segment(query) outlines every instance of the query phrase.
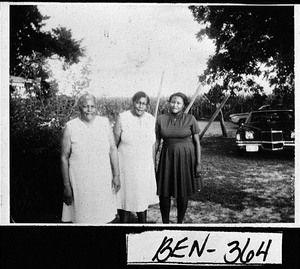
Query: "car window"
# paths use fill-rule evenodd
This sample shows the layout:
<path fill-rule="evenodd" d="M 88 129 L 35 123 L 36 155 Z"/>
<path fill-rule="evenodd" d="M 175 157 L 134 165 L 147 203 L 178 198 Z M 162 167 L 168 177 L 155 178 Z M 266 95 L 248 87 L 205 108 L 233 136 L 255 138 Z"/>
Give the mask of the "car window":
<path fill-rule="evenodd" d="M 294 116 L 292 112 L 288 111 L 272 111 L 274 112 L 270 112 L 252 113 L 252 114 L 248 121 L 249 122 L 253 123 L 254 122 L 267 122 L 274 121 L 283 122 L 292 121 L 294 120 Z"/>
<path fill-rule="evenodd" d="M 281 112 L 280 114 L 279 112 L 278 119 L 280 121 L 292 121 L 294 120 L 294 116 L 293 113 L 289 112 Z"/>
<path fill-rule="evenodd" d="M 250 118 L 250 121 L 248 122 L 261 122 L 266 120 L 265 113 L 253 113 Z"/>

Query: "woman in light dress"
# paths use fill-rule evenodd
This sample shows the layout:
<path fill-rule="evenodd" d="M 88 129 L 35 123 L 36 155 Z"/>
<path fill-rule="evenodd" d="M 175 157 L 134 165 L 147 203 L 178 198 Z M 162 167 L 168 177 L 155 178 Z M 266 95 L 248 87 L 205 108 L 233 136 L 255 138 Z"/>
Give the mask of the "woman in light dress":
<path fill-rule="evenodd" d="M 156 193 L 155 166 L 154 168 L 155 154 L 155 118 L 145 110 L 149 104 L 150 100 L 146 93 L 140 91 L 135 94 L 132 99 L 133 103 L 132 109 L 124 112 L 118 116 L 114 129 L 114 133 L 116 144 L 118 148 L 120 168 L 120 172 L 121 188 L 117 195 L 117 199 L 120 219 L 120 223 L 128 223 L 130 218 L 130 212 L 136 212 L 138 217 L 138 223 L 147 223 L 147 210 L 149 205 L 158 203 L 158 197 Z"/>
<path fill-rule="evenodd" d="M 80 116 L 67 122 L 63 132 L 61 147 L 61 168 L 64 188 L 64 192 L 63 196 L 64 200 L 62 215 L 62 222 L 84 223 L 95 224 L 102 224 L 110 222 L 114 220 L 117 214 L 116 199 L 116 194 L 120 188 L 119 167 L 116 147 L 111 127 L 107 118 L 103 117 L 97 116 L 96 99 L 93 95 L 85 94 L 78 99 L 78 107 L 80 112 Z"/>

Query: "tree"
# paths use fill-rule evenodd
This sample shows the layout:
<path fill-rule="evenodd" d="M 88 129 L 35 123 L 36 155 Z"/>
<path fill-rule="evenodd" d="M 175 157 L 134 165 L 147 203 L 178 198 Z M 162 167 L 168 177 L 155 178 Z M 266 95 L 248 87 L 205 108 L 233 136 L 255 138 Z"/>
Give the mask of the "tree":
<path fill-rule="evenodd" d="M 40 29 L 46 24 L 42 22 L 50 18 L 47 16 L 42 16 L 38 10 L 37 6 L 31 5 L 12 5 L 10 8 L 10 74 L 16 76 L 25 75 L 31 78 L 35 75 L 41 75 L 46 76 L 46 74 L 35 74 L 28 72 L 24 74 L 24 62 L 33 60 L 34 56 L 38 54 L 44 58 L 44 59 L 56 55 L 61 59 L 68 64 L 78 63 L 80 58 L 84 55 L 84 49 L 80 47 L 81 41 L 73 40 L 71 31 L 63 27 L 59 27 L 55 29 L 52 29 L 52 32 L 44 32 Z M 40 66 L 44 63 L 42 57 L 39 57 L 40 62 L 31 63 L 31 66 L 35 67 Z"/>
<path fill-rule="evenodd" d="M 91 67 L 92 59 L 90 58 L 88 58 L 86 63 L 84 63 L 80 70 L 80 74 L 73 73 L 72 76 L 72 82 L 73 80 L 72 87 L 72 95 L 76 98 L 78 98 L 84 91 L 86 89 L 90 86 L 90 81 L 92 80 L 88 77 L 91 73 Z"/>
<path fill-rule="evenodd" d="M 55 80 L 49 81 L 51 70 L 47 63 L 50 58 L 60 59 L 65 67 L 79 62 L 80 58 L 84 52 L 80 45 L 81 41 L 73 40 L 71 31 L 62 27 L 54 29 L 50 32 L 42 32 L 43 21 L 48 18 L 41 15 L 36 6 L 10 6 L 10 75 L 24 78 L 26 90 L 30 98 L 26 98 L 22 95 L 17 94 L 11 94 L 10 105 L 10 168 L 10 198 L 11 220 L 21 222 L 25 220 L 25 216 L 42 205 L 50 210 L 54 207 L 61 208 L 61 176 L 59 164 L 59 156 L 61 129 L 74 113 L 74 100 L 68 96 L 58 95 L 58 86 Z M 10 92 L 14 91 L 12 84 Z"/>
<path fill-rule="evenodd" d="M 215 54 L 208 59 L 207 63 L 207 67 L 203 74 L 206 78 L 207 83 L 212 84 L 216 82 L 220 83 L 223 88 L 228 89 L 238 88 L 238 90 L 247 89 L 259 93 L 262 89 L 261 85 L 257 84 L 254 78 L 260 76 L 264 77 L 274 89 L 274 94 L 284 96 L 288 100 L 293 98 L 294 92 L 294 9 L 290 6 L 191 6 L 189 7 L 196 21 L 204 26 L 196 35 L 200 42 L 205 36 L 214 40 L 216 48 Z"/>
<path fill-rule="evenodd" d="M 84 56 L 84 49 L 80 47 L 82 40 L 78 41 L 72 38 L 72 33 L 64 27 L 60 27 L 47 32 L 41 31 L 41 27 L 45 25 L 44 21 L 50 18 L 47 16 L 42 16 L 36 6 L 30 5 L 12 5 L 10 8 L 10 75 L 23 77 L 27 80 L 28 78 L 32 80 L 32 84 L 25 84 L 27 92 L 34 96 L 44 99 L 48 98 L 56 93 L 51 86 L 51 82 L 47 81 L 51 72 L 47 63 L 47 59 L 54 57 L 60 59 L 65 67 L 79 62 L 80 57 Z M 12 87 L 10 91 L 15 91 Z"/>

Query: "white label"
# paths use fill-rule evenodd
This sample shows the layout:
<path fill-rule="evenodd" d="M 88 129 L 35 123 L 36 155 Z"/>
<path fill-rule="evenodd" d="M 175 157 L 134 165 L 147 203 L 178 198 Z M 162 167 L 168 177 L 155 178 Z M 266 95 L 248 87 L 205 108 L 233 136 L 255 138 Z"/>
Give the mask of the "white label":
<path fill-rule="evenodd" d="M 149 231 L 138 234 L 127 234 L 127 263 L 130 264 L 240 264 L 282 264 L 282 233 L 260 233 L 238 232 L 217 232 L 195 231 L 175 231 L 166 230 L 162 231 Z"/>

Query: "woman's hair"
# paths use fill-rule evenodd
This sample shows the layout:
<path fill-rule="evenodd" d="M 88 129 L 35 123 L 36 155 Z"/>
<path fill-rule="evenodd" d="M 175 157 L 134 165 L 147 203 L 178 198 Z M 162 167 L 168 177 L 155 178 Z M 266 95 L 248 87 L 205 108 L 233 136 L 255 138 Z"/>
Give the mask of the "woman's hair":
<path fill-rule="evenodd" d="M 144 92 L 142 91 L 138 91 L 140 92 L 135 93 L 132 98 L 133 103 L 141 99 L 142 98 L 146 98 L 147 100 L 147 105 L 149 105 L 150 101 L 150 99 L 148 95 Z"/>
<path fill-rule="evenodd" d="M 77 105 L 78 107 L 82 107 L 83 103 L 88 100 L 93 100 L 96 105 L 97 101 L 97 100 L 95 96 L 89 93 L 84 93 L 86 94 L 81 95 L 77 101 Z"/>
<path fill-rule="evenodd" d="M 175 97 L 181 97 L 183 100 L 185 108 L 187 105 L 188 107 L 189 101 L 188 97 L 184 94 L 180 92 L 176 92 L 178 93 L 175 93 L 170 96 L 168 101 L 171 102 L 172 98 Z"/>

